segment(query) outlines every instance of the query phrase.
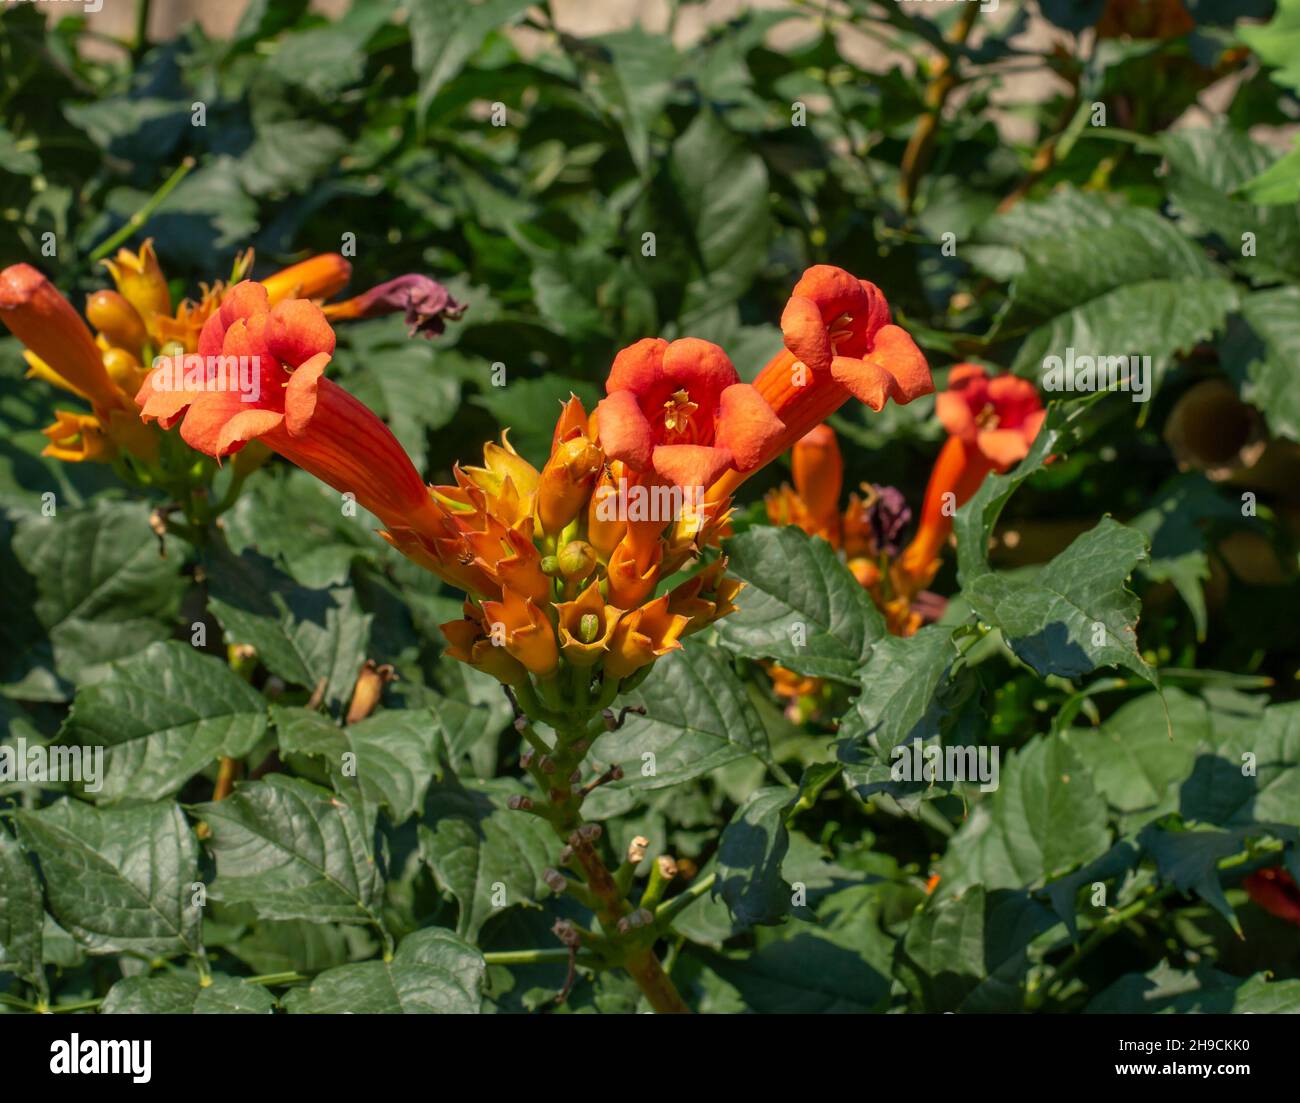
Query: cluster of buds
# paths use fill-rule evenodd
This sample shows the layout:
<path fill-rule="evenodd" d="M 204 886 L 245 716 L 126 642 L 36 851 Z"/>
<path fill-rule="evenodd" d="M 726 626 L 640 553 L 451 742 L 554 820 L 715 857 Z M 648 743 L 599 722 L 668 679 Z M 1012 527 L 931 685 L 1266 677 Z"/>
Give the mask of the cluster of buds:
<path fill-rule="evenodd" d="M 43 454 L 68 462 L 121 460 L 122 472 L 141 482 L 163 482 L 165 438 L 140 420 L 136 398 L 161 360 L 184 364 L 184 358 L 202 352 L 199 342 L 206 327 L 253 265 L 251 249 L 237 257 L 229 280 L 201 285 L 200 298 L 175 301 L 150 238 L 136 252 L 123 248 L 103 263 L 116 286 L 89 294 L 83 320 L 44 275 L 26 263 L 0 270 L 0 318 L 24 344 L 29 378 L 39 378 L 88 404 L 91 409 L 57 410 L 55 423 L 43 431 L 50 441 Z M 442 317 L 457 317 L 462 309 L 441 285 L 425 276 L 401 277 L 352 299 L 324 307 L 327 317 L 364 318 L 404 310 L 412 327 L 426 333 L 440 332 Z M 321 254 L 269 276 L 258 285 L 266 292 L 268 306 L 299 298 L 319 303 L 336 295 L 350 281 L 351 264 L 339 254 Z M 240 461 L 246 470 L 265 458 L 266 450 L 250 449 Z M 193 459 L 181 456 L 180 463 L 187 467 Z"/>
<path fill-rule="evenodd" d="M 732 611 L 740 583 L 725 576 L 725 559 L 719 558 L 689 580 L 656 597 L 660 585 L 717 540 L 728 515 L 728 504 L 693 499 L 651 472 L 635 472 L 622 461 L 609 459 L 580 400 L 570 397 L 554 430 L 550 457 L 540 471 L 516 453 L 504 433 L 500 444 L 487 444 L 482 467 L 455 468 L 456 485 L 430 489 L 439 520 L 433 531 L 391 528 L 383 535 L 406 555 L 468 593 L 463 618 L 441 626 L 453 656 L 516 687 L 531 675 L 545 685 L 563 669 L 582 672 L 579 677 L 617 684 L 681 645 L 680 640 Z"/>

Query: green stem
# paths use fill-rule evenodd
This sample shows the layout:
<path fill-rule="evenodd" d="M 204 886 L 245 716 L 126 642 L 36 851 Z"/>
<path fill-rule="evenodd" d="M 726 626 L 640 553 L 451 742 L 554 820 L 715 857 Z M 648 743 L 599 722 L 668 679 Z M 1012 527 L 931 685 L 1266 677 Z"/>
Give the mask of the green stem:
<path fill-rule="evenodd" d="M 142 56 L 148 46 L 147 33 L 151 7 L 151 0 L 137 0 L 133 52 L 137 57 Z"/>
<path fill-rule="evenodd" d="M 243 984 L 258 984 L 270 986 L 276 986 L 304 982 L 311 979 L 307 976 L 293 971 L 258 975 L 240 979 Z"/>
<path fill-rule="evenodd" d="M 658 906 L 655 911 L 655 924 L 660 929 L 666 929 L 677 915 L 702 895 L 711 889 L 716 880 L 716 874 L 711 873 L 696 880 L 681 893 Z"/>
<path fill-rule="evenodd" d="M 196 159 L 187 155 L 172 174 L 144 205 L 131 216 L 123 226 L 89 254 L 89 261 L 94 262 L 100 260 L 128 239 L 144 226 L 164 200 L 196 165 Z"/>
<path fill-rule="evenodd" d="M 566 964 L 571 952 L 566 948 L 488 952 L 483 955 L 485 961 L 488 965 L 511 966 L 520 966 L 540 964 Z M 583 955 L 579 954 L 579 961 L 583 961 Z M 592 956 L 591 961 L 597 960 Z"/>

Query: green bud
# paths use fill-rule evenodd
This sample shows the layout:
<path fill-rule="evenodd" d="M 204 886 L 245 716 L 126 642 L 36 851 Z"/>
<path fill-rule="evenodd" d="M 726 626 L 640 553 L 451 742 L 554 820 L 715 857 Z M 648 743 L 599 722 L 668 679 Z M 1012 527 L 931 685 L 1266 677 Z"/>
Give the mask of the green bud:
<path fill-rule="evenodd" d="M 575 540 L 567 543 L 561 550 L 558 557 L 559 569 L 565 578 L 571 580 L 583 580 L 594 572 L 598 563 L 598 555 L 589 543 L 579 540 Z"/>
<path fill-rule="evenodd" d="M 579 625 L 579 637 L 583 643 L 591 644 L 599 637 L 601 626 L 599 617 L 593 613 L 587 613 L 581 617 Z"/>
<path fill-rule="evenodd" d="M 549 555 L 542 558 L 540 565 L 542 572 L 546 575 L 552 577 L 558 576 L 560 572 L 559 559 L 553 555 Z"/>

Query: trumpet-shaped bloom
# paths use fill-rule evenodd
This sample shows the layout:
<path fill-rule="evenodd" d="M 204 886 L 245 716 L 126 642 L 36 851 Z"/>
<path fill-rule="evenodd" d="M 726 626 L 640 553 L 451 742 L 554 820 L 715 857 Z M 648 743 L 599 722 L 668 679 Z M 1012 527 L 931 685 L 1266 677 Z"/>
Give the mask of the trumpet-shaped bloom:
<path fill-rule="evenodd" d="M 625 677 L 670 652 L 681 648 L 680 638 L 689 623 L 689 618 L 669 611 L 669 595 L 665 595 L 624 615 L 614 629 L 604 667 L 607 676 L 618 678 Z"/>
<path fill-rule="evenodd" d="M 954 513 L 973 496 L 989 473 L 1007 470 L 1026 456 L 1046 416 L 1035 388 L 1030 382 L 1011 375 L 989 376 L 984 368 L 970 364 L 959 364 L 950 371 L 948 388 L 936 398 L 936 412 L 950 435 L 939 454 L 928 483 L 916 535 L 900 559 L 900 565 L 918 588 L 928 584 L 938 567 L 938 554 L 951 531 Z"/>
<path fill-rule="evenodd" d="M 1037 390 L 1031 382 L 1010 374 L 991 377 L 984 368 L 973 364 L 958 364 L 949 373 L 947 389 L 936 397 L 936 414 L 949 434 L 976 448 L 997 471 L 1004 471 L 1025 457 L 1043 422 L 1045 415 Z"/>
<path fill-rule="evenodd" d="M 323 375 L 334 350 L 335 336 L 319 307 L 307 300 L 285 300 L 271 308 L 265 286 L 246 281 L 231 288 L 202 330 L 196 356 L 162 357 L 137 396 L 142 418 L 169 428 L 179 421 L 182 438 L 195 449 L 218 458 L 234 453 L 255 438 L 342 493 L 353 493 L 357 502 L 395 529 L 439 528 L 440 517 L 418 472 L 391 432 L 373 412 Z M 231 387 L 228 372 L 224 379 L 211 371 L 213 364 L 237 362 L 242 356 L 249 367 L 248 386 Z"/>
<path fill-rule="evenodd" d="M 892 323 L 888 303 L 877 287 L 833 266 L 819 265 L 809 268 L 797 284 L 780 320 L 786 349 L 775 356 L 754 380 L 754 385 L 783 426 L 783 431 L 769 441 L 753 467 L 758 468 L 789 448 L 851 398 L 856 398 L 878 412 L 890 398 L 902 405 L 934 390 L 925 357 L 907 332 Z M 725 474 L 709 490 L 710 501 L 729 497 L 749 472 L 738 469 Z"/>
<path fill-rule="evenodd" d="M 709 342 L 687 337 L 670 343 L 660 338 L 646 338 L 622 350 L 616 357 L 606 384 L 607 396 L 595 410 L 601 444 L 608 458 L 621 461 L 636 472 L 652 472 L 679 487 L 709 487 L 727 470 L 753 471 L 783 428 L 756 388 L 742 382 L 724 350 Z"/>
<path fill-rule="evenodd" d="M 287 299 L 296 298 L 319 300 L 329 299 L 346 287 L 351 277 L 351 264 L 339 253 L 317 255 L 281 270 L 261 281 L 268 293 L 268 299 L 272 306 Z"/>

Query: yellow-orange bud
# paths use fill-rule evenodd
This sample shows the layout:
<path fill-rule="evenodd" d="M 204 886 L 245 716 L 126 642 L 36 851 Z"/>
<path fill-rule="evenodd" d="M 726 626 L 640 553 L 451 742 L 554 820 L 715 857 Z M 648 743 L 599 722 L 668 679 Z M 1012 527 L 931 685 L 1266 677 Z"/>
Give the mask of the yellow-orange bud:
<path fill-rule="evenodd" d="M 351 264 L 339 253 L 317 255 L 277 272 L 261 281 L 268 293 L 269 302 L 272 306 L 287 298 L 329 299 L 343 289 L 351 278 Z"/>
<path fill-rule="evenodd" d="M 145 326 L 138 311 L 117 291 L 106 289 L 92 293 L 87 299 L 86 315 L 92 326 L 104 336 L 112 346 L 126 350 L 138 356 L 141 352 L 147 336 Z"/>
<path fill-rule="evenodd" d="M 664 595 L 654 601 L 625 615 L 618 623 L 611 638 L 604 666 L 606 675 L 613 678 L 622 678 L 653 662 L 659 657 L 681 647 L 679 639 L 688 623 L 688 618 L 668 612 L 668 595 Z"/>
<path fill-rule="evenodd" d="M 600 448 L 585 436 L 578 436 L 557 446 L 542 472 L 540 479 L 537 508 L 539 521 L 543 532 L 548 535 L 558 534 L 573 520 L 586 505 L 597 476 L 604 463 L 604 457 Z"/>
<path fill-rule="evenodd" d="M 482 607 L 488 635 L 494 643 L 498 637 L 504 640 L 504 648 L 530 672 L 540 677 L 549 677 L 559 666 L 559 656 L 554 631 L 550 622 L 531 600 L 520 596 L 508 588 L 504 588 L 501 602 L 483 601 Z"/>
<path fill-rule="evenodd" d="M 152 239 L 146 239 L 137 254 L 122 248 L 112 260 L 102 262 L 109 270 L 120 293 L 138 313 L 148 327 L 154 315 L 171 316 L 171 296 L 153 247 Z"/>

